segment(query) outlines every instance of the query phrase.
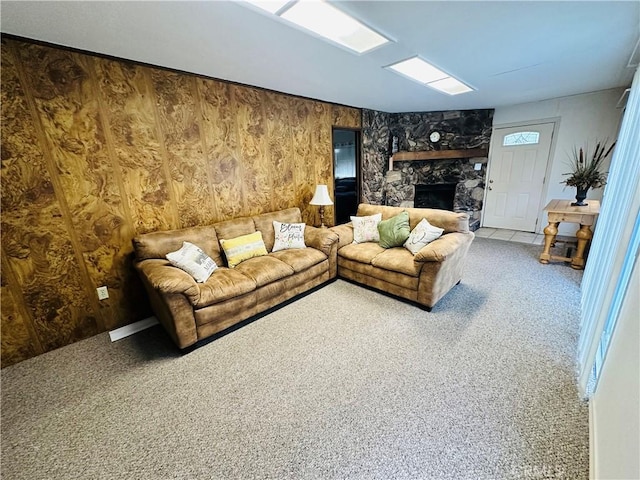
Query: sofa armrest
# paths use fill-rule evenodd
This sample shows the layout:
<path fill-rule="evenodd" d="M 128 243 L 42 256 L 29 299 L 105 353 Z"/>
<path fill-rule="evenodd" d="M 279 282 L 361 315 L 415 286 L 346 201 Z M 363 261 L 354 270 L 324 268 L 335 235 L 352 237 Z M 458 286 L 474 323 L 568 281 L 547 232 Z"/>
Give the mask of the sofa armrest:
<path fill-rule="evenodd" d="M 200 289 L 193 277 L 185 271 L 171 265 L 168 261 L 161 259 L 148 259 L 136 263 L 135 267 L 145 278 L 152 288 L 164 294 L 183 294 L 188 298 L 193 305 L 197 304 L 200 296 Z"/>
<path fill-rule="evenodd" d="M 442 262 L 463 246 L 471 243 L 475 236 L 472 232 L 465 233 L 457 232 L 452 232 L 444 235 L 423 247 L 414 257 L 414 261 L 421 262 Z"/>
<path fill-rule="evenodd" d="M 306 225 L 304 232 L 305 245 L 322 251 L 328 258 L 330 254 L 332 245 L 338 241 L 338 236 L 328 228 L 320 228 Z"/>
<path fill-rule="evenodd" d="M 339 236 L 338 246 L 338 250 L 344 246 L 353 243 L 354 238 L 353 229 L 353 224 L 351 222 L 333 227 L 329 228 Z"/>

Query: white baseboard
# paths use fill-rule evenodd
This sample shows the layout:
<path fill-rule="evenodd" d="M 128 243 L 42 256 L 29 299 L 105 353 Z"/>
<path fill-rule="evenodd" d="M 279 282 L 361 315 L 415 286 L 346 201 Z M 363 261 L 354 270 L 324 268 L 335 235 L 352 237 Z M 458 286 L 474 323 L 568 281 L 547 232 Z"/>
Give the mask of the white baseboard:
<path fill-rule="evenodd" d="M 154 317 L 150 317 L 124 326 L 109 332 L 110 337 L 112 342 L 116 341 L 134 334 L 157 324 L 158 324 L 158 320 Z"/>

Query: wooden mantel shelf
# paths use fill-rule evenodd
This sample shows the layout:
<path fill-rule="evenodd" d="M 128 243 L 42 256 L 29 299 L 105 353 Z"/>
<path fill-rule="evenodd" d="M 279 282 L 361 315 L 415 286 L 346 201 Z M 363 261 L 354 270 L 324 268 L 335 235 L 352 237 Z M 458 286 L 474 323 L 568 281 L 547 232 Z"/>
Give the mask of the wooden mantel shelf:
<path fill-rule="evenodd" d="M 478 149 L 449 150 L 429 151 L 418 151 L 416 152 L 400 151 L 391 156 L 389 162 L 389 170 L 393 170 L 393 163 L 399 161 L 437 160 L 446 159 L 452 159 L 478 157 L 488 157 L 488 149 L 476 148 Z"/>

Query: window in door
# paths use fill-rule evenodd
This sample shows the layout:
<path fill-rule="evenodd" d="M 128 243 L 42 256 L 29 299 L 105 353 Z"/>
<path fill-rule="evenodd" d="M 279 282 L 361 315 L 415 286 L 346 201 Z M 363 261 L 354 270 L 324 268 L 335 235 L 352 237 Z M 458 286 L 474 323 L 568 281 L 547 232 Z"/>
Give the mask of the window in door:
<path fill-rule="evenodd" d="M 525 131 L 517 132 L 510 134 L 504 136 L 503 142 L 503 146 L 530 145 L 539 143 L 539 139 L 540 135 L 539 132 Z"/>

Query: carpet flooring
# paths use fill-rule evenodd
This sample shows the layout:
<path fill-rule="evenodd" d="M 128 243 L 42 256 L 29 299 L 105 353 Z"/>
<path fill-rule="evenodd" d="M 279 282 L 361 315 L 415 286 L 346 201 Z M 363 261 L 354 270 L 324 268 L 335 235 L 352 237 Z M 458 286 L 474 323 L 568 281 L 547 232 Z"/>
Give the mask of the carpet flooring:
<path fill-rule="evenodd" d="M 1 370 L 1 475 L 3 479 L 463 479 L 588 479 L 588 408 L 576 391 L 574 361 L 578 335 L 579 289 L 582 273 L 562 264 L 539 265 L 537 258 L 541 247 L 478 237 L 472 245 L 464 278 L 429 314 L 415 306 L 339 280 L 189 354 L 180 356 L 159 325 L 113 344 L 105 333 Z"/>

